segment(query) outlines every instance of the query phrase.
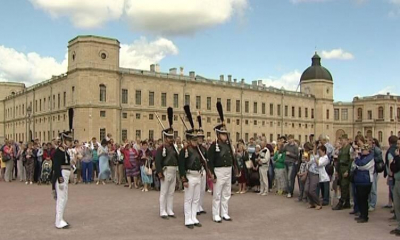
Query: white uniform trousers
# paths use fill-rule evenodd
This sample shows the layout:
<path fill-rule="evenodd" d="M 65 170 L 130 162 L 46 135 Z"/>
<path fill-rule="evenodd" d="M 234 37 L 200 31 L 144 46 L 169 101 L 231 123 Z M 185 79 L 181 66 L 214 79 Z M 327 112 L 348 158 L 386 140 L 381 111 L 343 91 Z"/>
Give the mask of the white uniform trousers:
<path fill-rule="evenodd" d="M 68 225 L 66 221 L 64 219 L 64 213 L 68 199 L 68 182 L 70 177 L 70 173 L 72 173 L 68 170 L 62 170 L 62 176 L 64 180 L 64 182 L 60 184 L 57 178 L 55 186 L 57 196 L 56 209 L 56 217 L 55 226 L 58 228 L 62 228 Z"/>
<path fill-rule="evenodd" d="M 200 197 L 200 193 L 201 177 L 202 174 L 196 171 L 188 171 L 186 176 L 188 180 L 188 188 L 185 188 L 185 195 L 184 193 L 185 198 L 184 203 L 185 225 L 189 225 L 198 224 L 199 222 L 197 218 L 197 212 L 199 204 Z"/>
<path fill-rule="evenodd" d="M 202 168 L 202 170 L 203 174 L 201 175 L 200 186 L 200 198 L 199 203 L 198 212 L 200 212 L 204 211 L 203 205 L 204 201 L 204 198 L 206 190 L 206 186 L 207 176 L 206 172 L 204 168 Z"/>
<path fill-rule="evenodd" d="M 228 202 L 231 196 L 231 183 L 232 167 L 220 167 L 214 169 L 215 174 L 217 178 L 217 180 L 213 187 L 213 204 L 212 208 L 213 220 L 220 220 L 220 217 L 229 217 L 228 212 Z"/>
<path fill-rule="evenodd" d="M 162 181 L 161 179 L 160 200 L 159 198 L 160 204 L 160 216 L 163 216 L 174 215 L 173 208 L 173 199 L 176 183 L 176 173 L 177 167 L 171 167 L 173 166 L 169 167 L 165 167 L 164 172 L 163 170 L 164 178 Z"/>
<path fill-rule="evenodd" d="M 259 167 L 260 183 L 260 194 L 266 193 L 267 195 L 269 190 L 268 187 L 268 172 L 269 166 L 268 164 L 264 164 Z"/>

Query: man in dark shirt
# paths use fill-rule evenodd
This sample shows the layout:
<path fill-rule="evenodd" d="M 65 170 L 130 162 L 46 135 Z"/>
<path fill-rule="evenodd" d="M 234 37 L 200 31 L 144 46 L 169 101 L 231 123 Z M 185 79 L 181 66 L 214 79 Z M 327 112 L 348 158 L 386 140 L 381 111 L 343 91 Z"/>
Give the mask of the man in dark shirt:
<path fill-rule="evenodd" d="M 285 159 L 285 165 L 287 174 L 288 186 L 288 192 L 287 197 L 290 198 L 293 196 L 294 187 L 296 172 L 296 165 L 298 162 L 299 151 L 298 147 L 295 143 L 293 135 L 289 135 L 288 138 L 288 142 L 289 143 L 284 146 L 283 150 L 286 154 Z"/>

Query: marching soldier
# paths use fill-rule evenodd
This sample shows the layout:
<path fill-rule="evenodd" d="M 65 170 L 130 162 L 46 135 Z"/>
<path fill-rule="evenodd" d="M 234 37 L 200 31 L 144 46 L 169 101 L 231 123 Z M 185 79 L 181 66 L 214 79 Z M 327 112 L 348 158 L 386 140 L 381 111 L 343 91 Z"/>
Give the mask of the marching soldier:
<path fill-rule="evenodd" d="M 231 196 L 231 190 L 232 166 L 235 166 L 235 172 L 237 172 L 236 162 L 233 156 L 233 152 L 226 127 L 224 121 L 221 102 L 217 102 L 217 107 L 222 123 L 214 128 L 218 139 L 210 146 L 208 152 L 209 164 L 214 183 L 213 194 L 212 213 L 214 222 L 221 223 L 222 219 L 226 221 L 232 221 L 228 213 L 228 203 Z"/>
<path fill-rule="evenodd" d="M 193 120 L 191 115 L 189 106 L 187 104 L 184 108 L 188 119 L 192 129 L 186 130 L 185 134 L 188 142 L 188 146 L 183 148 L 179 155 L 179 171 L 182 183 L 185 189 L 184 213 L 185 215 L 185 226 L 190 229 L 194 229 L 194 226 L 198 227 L 202 226 L 197 218 L 197 213 L 200 197 L 201 175 L 206 174 L 202 172 L 202 168 L 201 157 L 197 147 L 197 137 L 196 132 L 194 129 Z"/>
<path fill-rule="evenodd" d="M 178 163 L 178 153 L 174 145 L 174 130 L 172 126 L 173 120 L 173 111 L 170 106 L 168 109 L 168 119 L 170 127 L 162 131 L 163 143 L 157 150 L 155 158 L 156 168 L 157 173 L 160 179 L 161 184 L 160 195 L 160 214 L 161 218 L 168 220 L 170 218 L 175 218 L 173 210 L 173 200 L 176 182 L 176 174 Z M 163 128 L 164 128 L 157 114 L 156 116 L 159 121 Z"/>
<path fill-rule="evenodd" d="M 66 206 L 68 198 L 68 185 L 69 179 L 71 172 L 71 161 L 70 157 L 68 153 L 68 148 L 71 148 L 73 139 L 70 132 L 61 132 L 60 135 L 60 140 L 61 142 L 54 155 L 52 169 L 52 185 L 55 190 L 56 206 L 56 216 L 55 227 L 58 229 L 62 229 L 69 228 L 70 225 L 64 220 L 64 213 Z"/>
<path fill-rule="evenodd" d="M 202 214 L 206 214 L 206 212 L 203 207 L 204 198 L 206 190 L 206 184 L 208 175 L 206 171 L 205 166 L 202 166 L 202 171 L 203 173 L 201 177 L 200 194 L 200 198 L 198 210 L 197 214 L 199 215 Z M 199 116 L 198 114 L 197 119 L 199 125 L 199 129 L 197 131 L 197 144 L 200 151 L 203 155 L 204 159 L 208 162 L 207 155 L 207 149 L 203 146 L 205 135 L 204 136 L 204 131 L 202 128 L 202 120 L 200 114 Z"/>

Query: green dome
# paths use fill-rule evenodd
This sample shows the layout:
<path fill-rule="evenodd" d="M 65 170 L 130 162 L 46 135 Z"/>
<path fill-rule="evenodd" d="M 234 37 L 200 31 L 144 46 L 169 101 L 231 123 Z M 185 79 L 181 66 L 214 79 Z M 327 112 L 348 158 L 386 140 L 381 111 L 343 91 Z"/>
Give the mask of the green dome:
<path fill-rule="evenodd" d="M 300 79 L 300 81 L 305 81 L 310 80 L 321 79 L 326 80 L 333 81 L 333 79 L 331 73 L 325 68 L 321 65 L 321 60 L 320 56 L 316 53 L 315 54 L 312 58 L 312 65 L 304 71 Z"/>

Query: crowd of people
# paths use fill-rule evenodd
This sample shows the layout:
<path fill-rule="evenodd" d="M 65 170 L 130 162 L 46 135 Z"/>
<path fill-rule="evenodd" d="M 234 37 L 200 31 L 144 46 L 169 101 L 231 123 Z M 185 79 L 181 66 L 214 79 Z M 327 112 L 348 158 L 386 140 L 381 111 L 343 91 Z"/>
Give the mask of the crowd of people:
<path fill-rule="evenodd" d="M 302 145 L 291 135 L 282 137 L 276 141 L 268 142 L 265 137 L 251 138 L 247 143 L 240 139 L 233 147 L 238 173 L 232 175 L 231 183 L 239 185 L 236 194 L 243 194 L 254 192 L 261 196 L 266 196 L 272 193 L 290 198 L 297 197 L 296 201 L 308 203 L 309 208 L 319 210 L 325 206 L 331 205 L 333 199 L 339 199 L 333 210 L 352 209 L 350 213 L 355 215 L 358 223 L 368 223 L 369 213 L 375 210 L 377 201 L 377 185 L 379 173 L 383 172 L 389 188 L 388 204 L 384 208 L 390 208 L 399 221 L 399 226 L 390 233 L 400 236 L 400 160 L 399 153 L 400 141 L 395 135 L 389 138 L 389 146 L 384 157 L 377 139 L 360 136 L 350 139 L 345 135 L 332 145 L 328 136 L 321 134 L 317 140 L 311 135 L 309 141 Z M 67 150 L 71 159 L 72 172 L 69 182 L 75 184 L 91 184 L 104 185 L 111 182 L 129 188 L 141 189 L 141 191 L 160 190 L 160 176 L 157 172 L 155 161 L 157 149 L 162 146 L 163 140 L 125 141 L 121 144 L 115 143 L 110 133 L 98 143 L 96 137 L 86 142 L 75 140 L 72 148 Z M 1 179 L 6 182 L 19 181 L 28 185 L 50 183 L 53 157 L 60 142 L 58 138 L 48 143 L 41 143 L 38 138 L 27 144 L 6 140 L 1 147 Z M 174 147 L 179 151 L 187 147 L 188 142 L 178 137 L 174 141 Z M 177 173 L 175 191 L 185 191 L 185 184 Z M 210 148 L 213 141 L 209 138 L 200 144 L 206 149 Z M 211 194 L 213 189 L 213 180 L 208 177 L 206 187 Z M 295 195 L 296 179 L 298 190 Z M 335 196 L 329 196 L 332 189 Z"/>

